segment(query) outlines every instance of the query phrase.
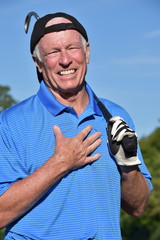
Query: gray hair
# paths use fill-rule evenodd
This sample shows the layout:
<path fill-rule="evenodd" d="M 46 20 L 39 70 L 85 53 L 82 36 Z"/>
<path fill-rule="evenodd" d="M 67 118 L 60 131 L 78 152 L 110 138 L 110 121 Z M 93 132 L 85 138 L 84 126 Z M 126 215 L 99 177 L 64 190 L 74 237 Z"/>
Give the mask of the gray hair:
<path fill-rule="evenodd" d="M 34 57 L 39 61 L 41 62 L 42 60 L 40 54 L 39 48 L 39 44 L 38 43 L 35 47 L 34 51 L 33 52 L 33 57 Z M 86 52 L 87 42 L 85 38 L 81 35 L 82 43 L 85 54 Z"/>

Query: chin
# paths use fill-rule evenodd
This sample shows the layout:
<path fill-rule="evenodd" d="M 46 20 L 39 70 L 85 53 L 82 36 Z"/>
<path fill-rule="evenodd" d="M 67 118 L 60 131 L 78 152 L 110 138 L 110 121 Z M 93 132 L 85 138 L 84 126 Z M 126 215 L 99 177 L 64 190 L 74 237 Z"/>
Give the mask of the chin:
<path fill-rule="evenodd" d="M 61 93 L 69 95 L 75 95 L 80 91 L 81 91 L 84 85 L 85 84 L 75 85 L 71 84 L 73 85 L 66 86 L 65 88 L 61 88 L 60 91 Z"/>
<path fill-rule="evenodd" d="M 67 84 L 67 82 L 62 86 L 61 90 L 63 90 L 65 92 L 71 92 L 69 91 L 73 92 L 81 89 L 82 87 L 83 85 L 84 87 L 84 82 L 80 83 L 80 82 L 78 83 L 74 82 L 76 83 L 72 82 L 68 82 Z"/>

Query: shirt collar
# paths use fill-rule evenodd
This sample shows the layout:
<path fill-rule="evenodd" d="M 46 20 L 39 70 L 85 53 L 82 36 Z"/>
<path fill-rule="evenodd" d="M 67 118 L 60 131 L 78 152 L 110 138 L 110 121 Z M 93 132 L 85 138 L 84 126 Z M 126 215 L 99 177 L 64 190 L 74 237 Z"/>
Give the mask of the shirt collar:
<path fill-rule="evenodd" d="M 40 85 L 40 88 L 37 94 L 39 98 L 42 103 L 47 109 L 51 114 L 55 116 L 67 108 L 69 107 L 60 103 L 51 92 L 47 87 L 43 81 L 42 81 Z M 102 115 L 101 111 L 100 110 L 94 97 L 94 94 L 92 90 L 88 84 L 86 82 L 86 91 L 88 92 L 89 98 L 89 102 L 87 108 L 88 109 L 89 109 L 94 113 L 92 114 Z"/>
<path fill-rule="evenodd" d="M 94 111 L 94 113 L 101 116 L 102 114 L 102 113 L 97 104 L 97 102 L 94 96 L 94 93 L 89 85 L 86 83 L 86 91 L 88 92 L 89 98 L 89 103 L 87 107 L 89 110 L 89 108 L 93 110 L 91 111 Z"/>

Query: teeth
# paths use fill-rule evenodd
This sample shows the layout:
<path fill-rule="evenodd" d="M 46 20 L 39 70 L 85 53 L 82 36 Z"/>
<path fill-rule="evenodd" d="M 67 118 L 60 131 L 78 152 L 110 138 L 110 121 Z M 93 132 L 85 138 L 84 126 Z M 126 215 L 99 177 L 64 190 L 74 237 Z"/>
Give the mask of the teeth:
<path fill-rule="evenodd" d="M 60 71 L 60 75 L 65 75 L 72 74 L 76 71 L 74 70 L 66 70 L 64 71 Z"/>

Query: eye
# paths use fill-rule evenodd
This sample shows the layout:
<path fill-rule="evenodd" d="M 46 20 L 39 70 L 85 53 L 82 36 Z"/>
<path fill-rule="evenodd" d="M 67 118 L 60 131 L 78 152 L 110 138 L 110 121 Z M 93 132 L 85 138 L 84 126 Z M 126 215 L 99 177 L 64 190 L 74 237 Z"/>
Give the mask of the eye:
<path fill-rule="evenodd" d="M 80 47 L 75 45 L 71 45 L 73 46 L 69 46 L 68 50 L 72 50 L 71 51 L 80 49 Z"/>
<path fill-rule="evenodd" d="M 77 47 L 73 46 L 69 48 L 70 50 L 75 49 L 77 49 Z"/>
<path fill-rule="evenodd" d="M 78 47 L 71 47 L 68 49 L 68 53 L 69 51 L 71 55 L 73 53 L 74 54 L 78 53 L 81 49 Z"/>
<path fill-rule="evenodd" d="M 57 55 L 60 51 L 56 49 L 52 50 L 45 55 L 47 56 L 53 56 Z"/>

